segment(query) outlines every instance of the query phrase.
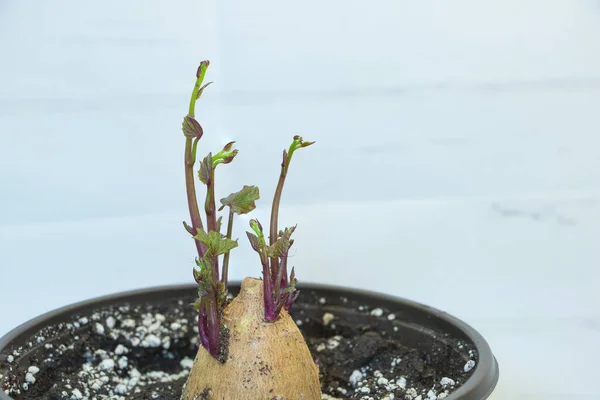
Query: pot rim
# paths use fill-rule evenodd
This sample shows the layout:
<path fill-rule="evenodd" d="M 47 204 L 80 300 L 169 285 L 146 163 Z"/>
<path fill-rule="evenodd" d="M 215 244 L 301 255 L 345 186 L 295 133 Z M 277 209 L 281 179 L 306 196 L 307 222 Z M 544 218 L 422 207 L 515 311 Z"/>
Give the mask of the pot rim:
<path fill-rule="evenodd" d="M 469 379 L 451 393 L 446 399 L 451 400 L 463 399 L 470 400 L 484 400 L 492 393 L 499 379 L 499 370 L 497 361 L 488 343 L 479 332 L 463 321 L 445 312 L 430 306 L 400 297 L 374 291 L 357 288 L 318 283 L 306 282 L 297 286 L 299 290 L 310 290 L 343 292 L 379 300 L 396 303 L 442 320 L 448 324 L 453 325 L 472 341 L 478 352 L 478 360 L 475 370 Z M 19 325 L 0 338 L 0 352 L 13 341 L 25 334 L 34 334 L 46 325 L 46 321 L 92 306 L 98 307 L 104 304 L 112 303 L 116 300 L 131 297 L 138 297 L 155 293 L 181 292 L 195 290 L 197 285 L 185 283 L 154 286 L 145 288 L 118 292 L 89 299 L 70 304 L 44 313 Z M 9 396 L 0 389 L 0 400 L 14 400 Z M 229 286 L 240 286 L 242 281 L 230 281 Z M 6 361 L 0 358 L 0 362 Z"/>

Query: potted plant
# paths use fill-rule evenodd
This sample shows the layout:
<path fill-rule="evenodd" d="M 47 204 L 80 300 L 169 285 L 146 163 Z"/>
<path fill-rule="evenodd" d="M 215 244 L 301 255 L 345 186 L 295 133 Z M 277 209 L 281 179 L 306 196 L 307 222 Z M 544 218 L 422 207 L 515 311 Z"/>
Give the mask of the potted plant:
<path fill-rule="evenodd" d="M 215 172 L 219 165 L 232 163 L 238 152 L 230 142 L 219 152 L 197 159 L 198 144 L 203 135 L 203 128 L 195 117 L 195 105 L 209 84 L 203 82 L 210 62 L 204 60 L 198 68 L 187 114 L 181 124 L 185 140 L 185 179 L 190 221 L 183 226 L 194 241 L 197 257 L 193 274 L 196 284 L 154 288 L 109 296 L 80 303 L 43 315 L 15 329 L 0 340 L 0 399 L 180 399 L 184 400 L 231 399 L 407 399 L 411 400 L 464 399 L 485 399 L 492 391 L 498 378 L 497 364 L 485 340 L 468 325 L 440 311 L 402 299 L 369 292 L 319 285 L 297 285 L 294 269 L 287 264 L 295 227 L 280 228 L 278 224 L 279 207 L 290 164 L 296 151 L 313 144 L 296 135 L 283 155 L 272 203 L 268 234 L 258 220 L 252 219 L 247 237 L 262 266 L 262 279 L 246 278 L 240 283 L 229 283 L 228 269 L 231 252 L 239 243 L 231 237 L 234 216 L 251 212 L 260 196 L 257 186 L 245 186 L 239 191 L 221 199 L 217 209 L 215 186 Z M 206 187 L 202 218 L 196 188 L 196 178 Z M 227 219 L 226 227 L 219 213 L 224 211 Z"/>

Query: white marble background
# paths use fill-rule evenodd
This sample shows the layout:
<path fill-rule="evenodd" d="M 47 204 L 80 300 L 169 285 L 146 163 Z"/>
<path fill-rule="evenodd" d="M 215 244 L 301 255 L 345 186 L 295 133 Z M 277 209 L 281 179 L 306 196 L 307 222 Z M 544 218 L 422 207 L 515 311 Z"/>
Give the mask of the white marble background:
<path fill-rule="evenodd" d="M 492 399 L 600 399 L 596 381 L 600 354 L 600 57 L 600 4 L 597 0 L 389 1 L 265 1 L 108 1 L 92 3 L 68 0 L 50 2 L 6 0 L 0 3 L 0 292 L 3 299 L 0 334 L 45 311 L 86 298 L 139 287 L 192 281 L 193 248 L 180 224 L 186 213 L 181 162 L 183 139 L 179 130 L 198 60 L 211 58 L 210 79 L 217 81 L 203 97 L 197 114 L 207 132 L 201 151 L 214 150 L 234 138 L 242 152 L 234 164 L 222 168 L 217 188 L 223 196 L 245 184 L 259 184 L 264 199 L 255 215 L 266 221 L 281 151 L 295 133 L 319 142 L 295 157 L 284 196 L 283 222 L 299 224 L 294 261 L 300 279 L 367 288 L 407 297 L 443 309 L 469 322 L 486 337 L 500 362 L 502 376 Z M 260 273 L 256 258 L 243 242 L 233 256 L 233 278 Z M 238 220 L 236 233 L 241 238 L 248 218 Z"/>

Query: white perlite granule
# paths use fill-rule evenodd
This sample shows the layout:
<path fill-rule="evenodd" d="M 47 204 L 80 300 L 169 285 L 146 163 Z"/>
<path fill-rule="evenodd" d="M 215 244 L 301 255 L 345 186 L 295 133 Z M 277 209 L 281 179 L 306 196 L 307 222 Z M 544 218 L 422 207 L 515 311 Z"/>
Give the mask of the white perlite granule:
<path fill-rule="evenodd" d="M 442 387 L 453 386 L 455 385 L 455 381 L 452 379 L 447 377 L 443 377 L 440 381 L 440 385 L 441 383 Z"/>
<path fill-rule="evenodd" d="M 356 387 L 363 377 L 363 374 L 358 370 L 354 370 L 350 376 L 349 378 L 349 382 L 353 385 L 352 386 Z"/>
<path fill-rule="evenodd" d="M 83 399 L 83 396 L 79 389 L 73 389 L 71 393 L 72 393 L 71 398 L 73 400 L 79 400 Z"/>
<path fill-rule="evenodd" d="M 109 329 L 113 329 L 115 327 L 116 321 L 114 317 L 112 316 L 108 316 L 105 321 L 106 325 Z"/>
<path fill-rule="evenodd" d="M 372 315 L 377 317 L 381 317 L 383 314 L 383 310 L 380 308 L 375 308 L 369 313 Z"/>
<path fill-rule="evenodd" d="M 352 386 L 356 387 L 361 380 L 362 380 L 363 374 L 359 370 L 355 369 L 350 376 L 350 377 L 348 380 Z"/>
<path fill-rule="evenodd" d="M 328 326 L 329 324 L 335 317 L 332 313 L 327 313 L 324 313 L 322 317 L 323 324 L 324 326 Z"/>
<path fill-rule="evenodd" d="M 36 380 L 33 374 L 29 372 L 27 372 L 25 377 L 25 381 L 29 384 L 31 384 L 35 383 Z"/>
<path fill-rule="evenodd" d="M 143 347 L 159 347 L 161 344 L 161 340 L 157 336 L 153 334 L 149 334 L 142 340 L 141 345 Z"/>
<path fill-rule="evenodd" d="M 186 357 L 180 361 L 180 366 L 185 369 L 191 369 L 194 361 L 190 358 Z"/>
<path fill-rule="evenodd" d="M 104 326 L 102 324 L 98 323 L 95 324 L 95 329 L 98 334 L 103 335 L 105 332 Z"/>
<path fill-rule="evenodd" d="M 128 348 L 122 345 L 123 344 L 118 344 L 115 349 L 115 354 L 120 355 L 121 355 L 125 354 L 129 352 Z"/>
<path fill-rule="evenodd" d="M 396 385 L 402 389 L 406 389 L 407 381 L 405 377 L 401 377 L 396 381 Z"/>
<path fill-rule="evenodd" d="M 114 360 L 110 359 L 103 359 L 99 365 L 99 369 L 103 371 L 112 371 L 114 368 L 115 364 Z"/>
<path fill-rule="evenodd" d="M 128 365 L 128 358 L 125 356 L 121 356 L 123 357 L 120 357 L 117 363 L 120 370 L 125 369 L 126 369 Z"/>
<path fill-rule="evenodd" d="M 31 366 L 28 368 L 28 372 L 34 375 L 38 373 L 41 370 L 36 366 Z"/>
<path fill-rule="evenodd" d="M 475 361 L 471 360 L 469 360 L 465 365 L 463 369 L 464 369 L 464 372 L 468 372 L 472 370 L 475 366 L 476 365 Z"/>

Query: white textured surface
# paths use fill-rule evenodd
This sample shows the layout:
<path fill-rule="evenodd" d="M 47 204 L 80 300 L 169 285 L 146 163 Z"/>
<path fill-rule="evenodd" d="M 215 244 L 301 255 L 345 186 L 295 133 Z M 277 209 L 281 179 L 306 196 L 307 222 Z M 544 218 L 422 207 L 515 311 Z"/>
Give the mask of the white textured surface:
<path fill-rule="evenodd" d="M 202 151 L 214 150 L 234 138 L 242 152 L 234 164 L 222 167 L 217 188 L 224 196 L 244 184 L 259 184 L 264 197 L 255 215 L 265 221 L 282 148 L 297 133 L 319 142 L 296 156 L 284 196 L 283 223 L 299 223 L 293 261 L 300 279 L 378 290 L 417 300 L 453 313 L 474 326 L 487 338 L 500 363 L 501 379 L 491 399 L 600 399 L 595 382 L 600 354 L 600 136 L 600 6 L 594 1 L 460 1 L 303 2 L 293 5 L 274 1 L 174 2 L 109 1 L 91 4 L 68 0 L 47 3 L 9 0 L 0 5 L 0 278 L 0 292 L 5 300 L 0 321 L 0 335 L 42 312 L 89 297 L 145 286 L 191 281 L 193 248 L 180 224 L 186 213 L 181 162 L 183 140 L 179 129 L 198 60 L 211 58 L 210 80 L 216 80 L 197 110 L 206 132 Z M 259 274 L 259 261 L 243 241 L 232 257 L 233 278 Z M 239 218 L 236 233 L 241 239 L 248 218 Z"/>

